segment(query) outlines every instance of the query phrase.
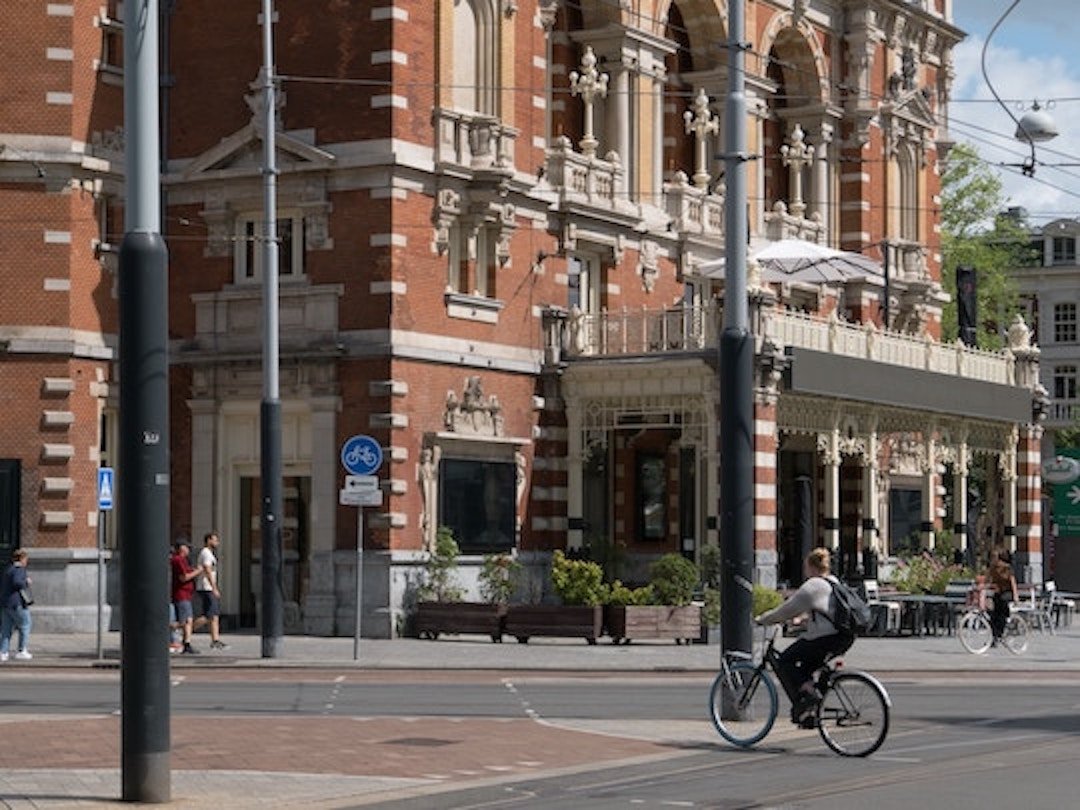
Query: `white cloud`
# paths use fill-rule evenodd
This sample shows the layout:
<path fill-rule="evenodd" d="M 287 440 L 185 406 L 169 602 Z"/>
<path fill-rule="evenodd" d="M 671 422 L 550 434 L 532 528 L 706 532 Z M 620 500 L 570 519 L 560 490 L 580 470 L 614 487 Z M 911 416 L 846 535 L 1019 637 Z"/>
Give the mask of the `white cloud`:
<path fill-rule="evenodd" d="M 1036 145 L 1036 159 L 1042 163 L 1080 163 L 1080 79 L 1065 59 L 1054 55 L 1036 55 L 992 44 L 987 55 L 987 71 L 994 88 L 1018 119 L 1036 98 L 1041 103 L 1062 99 L 1050 109 L 1061 135 L 1052 141 Z M 1019 163 L 1032 154 L 1029 145 L 1013 138 L 1016 126 L 1002 107 L 995 103 L 980 69 L 983 38 L 971 37 L 954 50 L 956 76 L 952 96 L 956 99 L 984 99 L 985 103 L 953 103 L 950 108 L 952 139 L 972 144 L 984 159 L 994 163 Z M 999 168 L 1009 204 L 1022 206 L 1030 211 L 1033 223 L 1041 223 L 1054 216 L 1080 216 L 1080 166 L 1055 168 L 1038 164 L 1034 178 L 1023 177 L 1018 168 Z M 1016 109 L 1018 100 L 1026 100 L 1025 108 Z"/>

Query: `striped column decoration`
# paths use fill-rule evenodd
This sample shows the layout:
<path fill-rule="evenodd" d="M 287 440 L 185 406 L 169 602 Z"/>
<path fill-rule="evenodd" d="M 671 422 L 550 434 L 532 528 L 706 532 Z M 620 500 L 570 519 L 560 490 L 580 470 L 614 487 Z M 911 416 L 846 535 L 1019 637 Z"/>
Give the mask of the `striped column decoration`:
<path fill-rule="evenodd" d="M 1017 562 L 1018 570 L 1027 582 L 1042 582 L 1043 576 L 1041 497 L 1042 486 L 1041 475 L 1041 450 L 1042 426 L 1028 425 L 1020 429 L 1016 456 L 1017 480 L 1016 526 Z"/>

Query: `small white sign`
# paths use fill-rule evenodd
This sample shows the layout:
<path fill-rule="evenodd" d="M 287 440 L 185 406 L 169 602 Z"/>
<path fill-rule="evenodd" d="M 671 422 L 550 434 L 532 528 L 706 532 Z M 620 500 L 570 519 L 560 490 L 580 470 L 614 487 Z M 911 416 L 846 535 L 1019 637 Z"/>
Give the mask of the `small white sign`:
<path fill-rule="evenodd" d="M 378 490 L 379 480 L 377 476 L 369 475 L 346 475 L 344 489 L 351 492 L 366 491 L 374 491 Z"/>
<path fill-rule="evenodd" d="M 383 494 L 381 490 L 353 490 L 343 489 L 339 491 L 339 504 L 347 506 L 381 506 L 383 501 Z"/>

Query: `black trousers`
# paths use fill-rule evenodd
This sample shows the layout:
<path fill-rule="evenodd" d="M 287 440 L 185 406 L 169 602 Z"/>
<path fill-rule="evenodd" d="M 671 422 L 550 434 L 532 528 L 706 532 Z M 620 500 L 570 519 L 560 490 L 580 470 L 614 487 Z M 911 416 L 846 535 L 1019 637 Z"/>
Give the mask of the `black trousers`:
<path fill-rule="evenodd" d="M 836 634 L 809 640 L 800 638 L 787 647 L 780 655 L 777 672 L 782 685 L 789 698 L 794 702 L 802 685 L 811 679 L 814 672 L 822 666 L 828 656 L 841 654 L 852 646 L 855 639 Z"/>
<path fill-rule="evenodd" d="M 1011 594 L 1007 593 L 993 593 L 993 608 L 991 614 L 991 625 L 994 638 L 998 639 L 1002 636 L 1010 614 L 1010 606 Z"/>

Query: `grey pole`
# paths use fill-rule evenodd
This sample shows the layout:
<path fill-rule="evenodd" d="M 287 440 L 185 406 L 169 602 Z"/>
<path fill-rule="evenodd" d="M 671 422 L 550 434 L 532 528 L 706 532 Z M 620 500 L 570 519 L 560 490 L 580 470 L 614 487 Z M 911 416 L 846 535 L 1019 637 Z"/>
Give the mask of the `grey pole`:
<path fill-rule="evenodd" d="M 729 3 L 728 90 L 725 107 L 725 177 L 727 196 L 725 211 L 725 285 L 719 371 L 720 395 L 720 468 L 722 653 L 752 650 L 753 507 L 753 341 L 749 329 L 746 269 L 748 229 L 746 167 L 746 118 L 745 81 L 744 2 Z"/>
<path fill-rule="evenodd" d="M 263 658 L 276 658 L 281 655 L 283 643 L 283 606 L 281 517 L 282 507 L 281 414 L 279 394 L 279 369 L 278 250 L 276 188 L 276 123 L 273 51 L 273 0 L 262 0 L 263 47 L 264 59 L 262 72 L 263 88 L 264 195 L 263 266 L 263 396 L 260 411 L 260 456 L 262 507 L 260 524 L 262 539 L 261 580 L 262 594 L 261 653 Z"/>
<path fill-rule="evenodd" d="M 359 660 L 359 656 L 362 631 L 363 577 L 364 520 L 364 511 L 362 506 L 357 506 L 356 570 L 355 577 L 355 593 L 356 607 L 354 627 L 353 660 Z"/>
<path fill-rule="evenodd" d="M 169 485 L 167 249 L 160 233 L 158 0 L 128 0 L 124 9 L 124 99 L 126 140 L 125 233 L 119 255 L 120 373 L 120 515 L 122 641 L 121 670 L 122 799 L 126 801 L 163 804 L 171 799 L 168 592 Z"/>

